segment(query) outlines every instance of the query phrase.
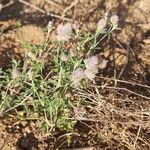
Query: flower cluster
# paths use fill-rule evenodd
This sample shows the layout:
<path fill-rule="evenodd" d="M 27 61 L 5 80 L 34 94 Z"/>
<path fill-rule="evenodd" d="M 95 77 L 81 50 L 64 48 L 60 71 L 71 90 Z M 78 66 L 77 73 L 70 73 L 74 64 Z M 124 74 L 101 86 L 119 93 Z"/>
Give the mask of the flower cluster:
<path fill-rule="evenodd" d="M 106 68 L 108 61 L 100 56 L 101 55 L 96 55 L 84 59 L 83 61 L 85 65 L 85 68 L 77 68 L 73 71 L 71 76 L 71 80 L 74 84 L 78 84 L 80 81 L 86 77 L 91 80 L 94 81 L 95 78 L 97 73 L 98 73 L 99 69 L 103 69 Z M 95 35 L 91 38 L 97 38 L 97 34 L 99 37 L 99 33 L 107 33 L 107 30 L 109 31 L 108 33 L 111 32 L 118 27 L 118 20 L 119 20 L 117 15 L 114 15 L 109 18 L 108 19 L 108 15 L 106 15 L 105 18 L 100 19 L 98 23 L 97 24 L 96 37 Z M 67 41 L 71 38 L 72 32 L 73 30 L 77 31 L 78 27 L 79 26 L 72 24 L 68 23 L 64 25 L 58 25 L 57 30 L 57 40 L 60 41 Z M 63 61 L 67 61 L 68 59 L 66 55 L 62 54 L 61 55 L 61 60 Z M 110 25 L 109 23 L 107 27 L 107 22 L 111 23 Z"/>
<path fill-rule="evenodd" d="M 92 80 L 96 77 L 95 76 L 98 72 L 98 57 L 97 56 L 94 56 L 84 59 L 85 66 L 86 68 L 84 72 L 85 72 L 86 77 L 90 79 L 91 80 Z"/>
<path fill-rule="evenodd" d="M 105 28 L 107 24 L 107 17 L 100 19 L 98 23 L 97 24 L 97 29 L 98 31 L 102 31 L 106 29 Z M 116 29 L 117 28 L 119 19 L 117 15 L 114 15 L 109 18 L 111 19 L 109 19 L 113 27 L 113 29 Z"/>
<path fill-rule="evenodd" d="M 78 24 L 66 23 L 67 24 L 62 25 L 64 24 L 59 24 L 57 27 L 57 40 L 60 41 L 69 41 L 69 40 L 71 37 L 73 30 L 77 32 L 79 27 L 79 25 Z"/>
<path fill-rule="evenodd" d="M 104 69 L 106 66 L 108 61 L 106 59 L 102 58 L 101 58 L 96 55 L 97 56 L 92 56 L 88 58 L 84 59 L 85 69 L 79 68 L 75 69 L 72 74 L 71 79 L 71 81 L 75 84 L 79 83 L 81 80 L 82 79 L 86 77 L 91 80 L 94 80 L 95 76 L 96 78 L 96 74 L 97 74 L 99 69 Z"/>

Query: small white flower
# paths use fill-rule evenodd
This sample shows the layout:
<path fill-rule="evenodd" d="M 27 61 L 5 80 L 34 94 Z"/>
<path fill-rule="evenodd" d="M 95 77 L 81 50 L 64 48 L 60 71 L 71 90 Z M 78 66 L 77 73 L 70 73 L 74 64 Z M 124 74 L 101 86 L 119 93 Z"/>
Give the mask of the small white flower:
<path fill-rule="evenodd" d="M 84 59 L 85 67 L 90 70 L 93 70 L 95 68 L 96 69 L 97 68 L 98 60 L 97 56 L 94 56 Z"/>
<path fill-rule="evenodd" d="M 118 24 L 118 21 L 119 19 L 117 15 L 112 15 L 114 16 L 111 16 L 110 20 L 112 24 Z"/>
<path fill-rule="evenodd" d="M 95 76 L 98 72 L 98 61 L 99 63 L 98 58 L 97 56 L 94 56 L 84 59 L 85 66 L 86 68 L 84 72 L 87 78 L 90 78 L 88 79 L 92 80 L 96 77 Z"/>
<path fill-rule="evenodd" d="M 82 68 L 76 68 L 73 72 L 72 71 L 71 80 L 74 84 L 78 84 L 85 76 L 84 71 Z"/>
<path fill-rule="evenodd" d="M 90 79 L 91 80 L 93 80 L 95 77 L 95 73 L 91 70 L 87 69 L 86 68 L 84 72 L 86 76 L 86 77 Z"/>
<path fill-rule="evenodd" d="M 112 15 L 114 16 L 111 16 L 110 20 L 113 26 L 113 28 L 115 28 L 119 25 L 118 24 L 119 19 L 117 15 Z"/>
<path fill-rule="evenodd" d="M 101 58 L 97 55 L 84 59 L 85 67 L 86 68 L 84 72 L 86 77 L 90 79 L 90 80 L 94 80 L 94 77 L 95 79 L 97 72 L 98 74 L 98 69 L 104 69 L 106 66 L 108 61 L 106 59 L 102 58 Z"/>
<path fill-rule="evenodd" d="M 72 29 L 72 24 L 68 23 L 64 25 L 61 25 L 63 24 L 58 25 L 57 30 L 57 40 L 60 41 L 68 41 L 71 37 L 72 32 L 73 28 Z"/>
<path fill-rule="evenodd" d="M 97 29 L 99 30 L 103 30 L 105 28 L 106 24 L 106 20 L 104 19 L 100 19 L 98 23 L 97 24 Z"/>

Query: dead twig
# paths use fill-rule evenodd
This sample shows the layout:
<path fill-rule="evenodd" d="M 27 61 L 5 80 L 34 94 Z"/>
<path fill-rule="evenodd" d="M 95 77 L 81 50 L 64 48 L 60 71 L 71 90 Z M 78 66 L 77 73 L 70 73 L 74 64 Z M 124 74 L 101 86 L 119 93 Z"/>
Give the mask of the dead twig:
<path fill-rule="evenodd" d="M 136 138 L 134 142 L 133 149 L 135 150 L 136 148 L 136 144 L 141 130 L 141 127 L 143 126 L 139 125 L 139 127 Z"/>
<path fill-rule="evenodd" d="M 10 6 L 11 5 L 17 1 L 15 1 L 11 0 L 10 2 L 4 5 L 1 4 L 1 6 L 0 11 L 5 8 Z"/>
<path fill-rule="evenodd" d="M 20 2 L 30 7 L 31 7 L 36 10 L 40 12 L 49 16 L 63 20 L 71 22 L 73 22 L 73 20 L 68 18 L 64 17 L 51 13 L 47 12 L 42 9 L 31 4 L 23 0 L 17 0 Z M 76 22 L 75 20 L 74 22 Z"/>
<path fill-rule="evenodd" d="M 132 82 L 124 80 L 113 78 L 101 77 L 99 76 L 98 78 L 111 81 L 116 81 L 117 82 L 129 84 L 135 86 L 143 87 L 149 89 L 150 89 L 150 86 L 141 84 L 139 83 Z"/>
<path fill-rule="evenodd" d="M 130 90 L 125 88 L 114 87 L 110 86 L 105 86 L 106 89 L 110 89 L 119 90 L 125 91 L 140 97 L 150 100 L 150 97 L 145 96 Z M 102 88 L 104 87 L 102 86 L 97 86 Z M 95 85 L 94 84 L 94 86 L 95 86 Z"/>
<path fill-rule="evenodd" d="M 130 61 L 131 55 L 130 57 L 131 53 L 131 50 L 129 44 L 127 47 L 127 62 L 126 63 L 119 74 L 118 78 L 120 79 L 125 72 L 128 67 L 130 63 Z"/>

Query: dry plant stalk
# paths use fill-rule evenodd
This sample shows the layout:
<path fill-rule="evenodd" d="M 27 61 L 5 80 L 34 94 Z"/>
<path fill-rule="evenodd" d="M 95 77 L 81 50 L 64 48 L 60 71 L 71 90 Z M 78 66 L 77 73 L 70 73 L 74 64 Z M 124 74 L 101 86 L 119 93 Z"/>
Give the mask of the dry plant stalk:
<path fill-rule="evenodd" d="M 19 0 L 19 2 L 20 2 L 38 11 L 42 13 L 50 16 L 56 18 L 67 21 L 72 22 L 73 22 L 73 20 L 62 16 L 57 15 L 52 13 L 46 12 L 42 9 L 27 2 L 23 0 Z M 75 20 L 75 22 L 76 22 L 76 21 Z"/>

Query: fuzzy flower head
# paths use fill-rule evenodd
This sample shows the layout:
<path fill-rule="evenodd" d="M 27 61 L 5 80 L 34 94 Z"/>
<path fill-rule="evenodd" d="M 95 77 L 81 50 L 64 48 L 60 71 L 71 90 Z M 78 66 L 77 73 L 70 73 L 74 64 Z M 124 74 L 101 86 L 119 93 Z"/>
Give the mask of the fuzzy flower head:
<path fill-rule="evenodd" d="M 119 17 L 116 15 L 114 15 L 110 17 L 110 21 L 112 24 L 114 29 L 115 28 L 118 26 Z"/>
<path fill-rule="evenodd" d="M 84 70 L 81 68 L 76 68 L 72 73 L 71 78 L 71 82 L 72 80 L 73 84 L 77 84 L 85 77 Z"/>
<path fill-rule="evenodd" d="M 85 66 L 86 68 L 84 72 L 86 77 L 90 79 L 91 80 L 92 80 L 96 77 L 95 76 L 98 72 L 98 57 L 97 56 L 94 56 L 84 59 Z"/>
<path fill-rule="evenodd" d="M 67 41 L 71 38 L 72 30 L 73 32 L 72 24 L 68 23 L 64 25 L 60 24 L 58 25 L 57 30 L 57 40 L 60 41 Z"/>
<path fill-rule="evenodd" d="M 84 59 L 85 67 L 90 70 L 91 70 L 96 67 L 98 63 L 98 59 L 97 56 L 94 56 Z"/>
<path fill-rule="evenodd" d="M 103 69 L 106 68 L 108 60 L 107 62 L 107 60 L 103 58 L 98 55 L 97 55 L 84 59 L 85 66 L 86 68 L 84 72 L 86 77 L 90 79 L 90 80 L 94 80 L 95 76 L 96 78 L 96 74 L 97 74 L 99 69 Z"/>
<path fill-rule="evenodd" d="M 102 30 L 105 28 L 106 24 L 106 20 L 104 19 L 100 19 L 98 23 L 97 24 L 97 29 L 101 31 Z"/>

